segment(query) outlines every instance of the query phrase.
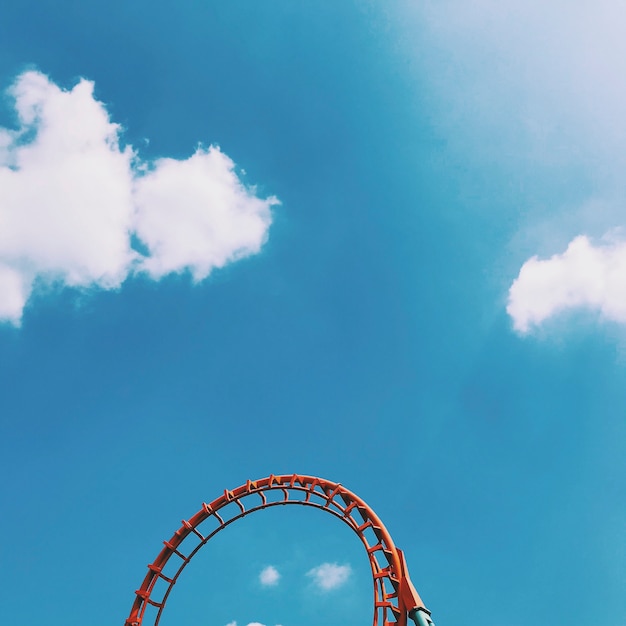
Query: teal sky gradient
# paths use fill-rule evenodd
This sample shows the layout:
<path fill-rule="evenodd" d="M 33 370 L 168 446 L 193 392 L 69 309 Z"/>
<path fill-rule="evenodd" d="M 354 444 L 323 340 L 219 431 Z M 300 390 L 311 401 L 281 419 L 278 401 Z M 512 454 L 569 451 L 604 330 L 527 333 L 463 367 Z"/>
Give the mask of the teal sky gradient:
<path fill-rule="evenodd" d="M 584 311 L 565 312 L 525 336 L 516 333 L 506 309 L 509 288 L 529 256 L 561 253 L 577 233 L 596 237 L 624 223 L 623 145 L 617 121 L 613 135 L 588 121 L 610 115 L 605 101 L 620 103 L 622 85 L 614 86 L 591 105 L 577 92 L 574 70 L 553 94 L 551 75 L 561 67 L 555 29 L 538 29 L 533 53 L 548 69 L 537 81 L 528 78 L 536 66 L 519 53 L 526 39 L 508 40 L 509 21 L 449 19 L 460 3 L 382 6 L 373 2 L 158 1 L 59 2 L 29 0 L 0 7 L 0 87 L 6 90 L 23 70 L 36 68 L 67 90 L 83 77 L 95 82 L 95 94 L 143 158 L 188 158 L 199 144 L 220 146 L 262 197 L 278 196 L 268 240 L 260 253 L 228 265 L 197 285 L 184 273 L 163 278 L 129 277 L 117 291 L 60 289 L 33 296 L 19 327 L 0 325 L 0 624 L 123 624 L 146 568 L 179 523 L 226 489 L 272 473 L 308 473 L 340 482 L 372 504 L 406 555 L 414 583 L 440 626 L 478 622 L 483 626 L 564 625 L 623 626 L 626 615 L 626 346 L 623 326 Z M 163 624 L 300 626 L 368 624 L 372 608 L 367 562 L 358 540 L 332 518 L 300 511 L 266 511 L 224 531 L 176 586 Z M 350 563 L 353 573 L 345 586 L 325 594 L 314 588 L 306 573 L 322 562 Z M 281 572 L 281 582 L 269 590 L 258 583 L 259 572 L 270 563 Z M 4 98 L 0 126 L 15 127 L 11 100 Z M 528 30 L 544 22 L 536 6 L 522 22 Z"/>

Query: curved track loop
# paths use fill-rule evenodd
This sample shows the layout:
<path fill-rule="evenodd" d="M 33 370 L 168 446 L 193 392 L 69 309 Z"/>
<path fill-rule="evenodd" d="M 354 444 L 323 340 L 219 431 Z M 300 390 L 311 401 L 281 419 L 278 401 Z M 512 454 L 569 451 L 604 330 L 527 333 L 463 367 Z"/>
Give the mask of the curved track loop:
<path fill-rule="evenodd" d="M 330 513 L 344 522 L 359 536 L 367 552 L 372 572 L 374 588 L 374 609 L 373 626 L 407 626 L 407 611 L 424 606 L 409 578 L 401 551 L 396 548 L 386 528 L 376 514 L 362 499 L 339 484 L 316 477 L 292 474 L 272 476 L 256 481 L 251 481 L 233 490 L 225 490 L 224 494 L 209 504 L 204 503 L 201 509 L 188 520 L 183 520 L 182 525 L 169 540 L 164 542 L 164 547 L 148 569 L 124 626 L 142 626 L 144 621 L 158 625 L 171 590 L 186 566 L 201 547 L 227 526 L 250 513 L 275 506 L 290 505 L 310 506 Z"/>

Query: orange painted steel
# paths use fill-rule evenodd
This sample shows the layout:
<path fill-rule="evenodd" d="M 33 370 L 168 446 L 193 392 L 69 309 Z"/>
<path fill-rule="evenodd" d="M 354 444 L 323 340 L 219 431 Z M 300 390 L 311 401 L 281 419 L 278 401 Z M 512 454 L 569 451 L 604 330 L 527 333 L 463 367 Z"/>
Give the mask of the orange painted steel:
<path fill-rule="evenodd" d="M 293 475 L 274 475 L 255 481 L 251 481 L 233 490 L 225 490 L 223 494 L 209 504 L 204 503 L 201 509 L 188 520 L 183 520 L 182 525 L 169 540 L 164 542 L 164 547 L 154 561 L 148 567 L 148 572 L 136 594 L 135 600 L 124 626 L 142 626 L 149 606 L 155 615 L 150 622 L 157 626 L 170 593 L 183 570 L 197 552 L 216 534 L 235 521 L 253 512 L 275 506 L 288 505 L 310 506 L 330 513 L 344 522 L 359 536 L 367 552 L 372 572 L 374 587 L 374 609 L 373 626 L 406 626 L 408 612 L 417 609 L 426 610 L 409 577 L 403 554 L 395 545 L 383 523 L 369 506 L 359 497 L 339 484 L 315 476 Z"/>

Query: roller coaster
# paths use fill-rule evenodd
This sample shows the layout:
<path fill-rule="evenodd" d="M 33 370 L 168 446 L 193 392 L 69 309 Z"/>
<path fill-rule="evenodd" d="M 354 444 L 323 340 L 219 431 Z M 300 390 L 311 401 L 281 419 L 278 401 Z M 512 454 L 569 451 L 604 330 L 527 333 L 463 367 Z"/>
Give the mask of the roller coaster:
<path fill-rule="evenodd" d="M 349 526 L 358 536 L 366 550 L 371 569 L 374 593 L 373 626 L 406 626 L 409 618 L 418 626 L 434 626 L 430 612 L 425 606 L 410 579 L 403 552 L 396 547 L 388 531 L 378 516 L 361 498 L 338 483 L 312 476 L 294 475 L 274 475 L 255 481 L 250 481 L 232 490 L 225 490 L 222 495 L 209 503 L 203 503 L 202 508 L 177 529 L 150 565 L 141 586 L 135 593 L 135 598 L 125 626 L 158 626 L 169 596 L 181 573 L 201 548 L 218 533 L 234 522 L 254 512 L 278 506 L 295 505 L 317 508 L 331 514 Z"/>

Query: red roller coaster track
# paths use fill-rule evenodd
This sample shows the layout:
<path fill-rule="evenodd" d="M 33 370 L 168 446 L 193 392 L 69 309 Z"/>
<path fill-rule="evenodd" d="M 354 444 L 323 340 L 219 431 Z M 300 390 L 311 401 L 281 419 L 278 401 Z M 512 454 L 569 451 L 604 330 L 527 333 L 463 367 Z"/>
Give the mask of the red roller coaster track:
<path fill-rule="evenodd" d="M 274 506 L 291 505 L 309 506 L 328 512 L 343 521 L 358 535 L 367 551 L 374 583 L 374 609 L 373 626 L 406 626 L 408 615 L 420 626 L 432 625 L 430 615 L 410 580 L 403 554 L 395 545 L 383 523 L 369 506 L 359 497 L 339 484 L 315 476 L 293 475 L 274 475 L 255 481 L 249 481 L 234 490 L 225 490 L 223 494 L 209 504 L 204 503 L 201 509 L 188 520 L 183 520 L 182 525 L 169 540 L 164 542 L 164 547 L 151 564 L 141 586 L 136 592 L 135 602 L 124 626 L 143 626 L 147 607 L 154 607 L 155 618 L 150 622 L 157 626 L 171 591 L 181 573 L 202 546 L 225 527 L 248 514 Z"/>

